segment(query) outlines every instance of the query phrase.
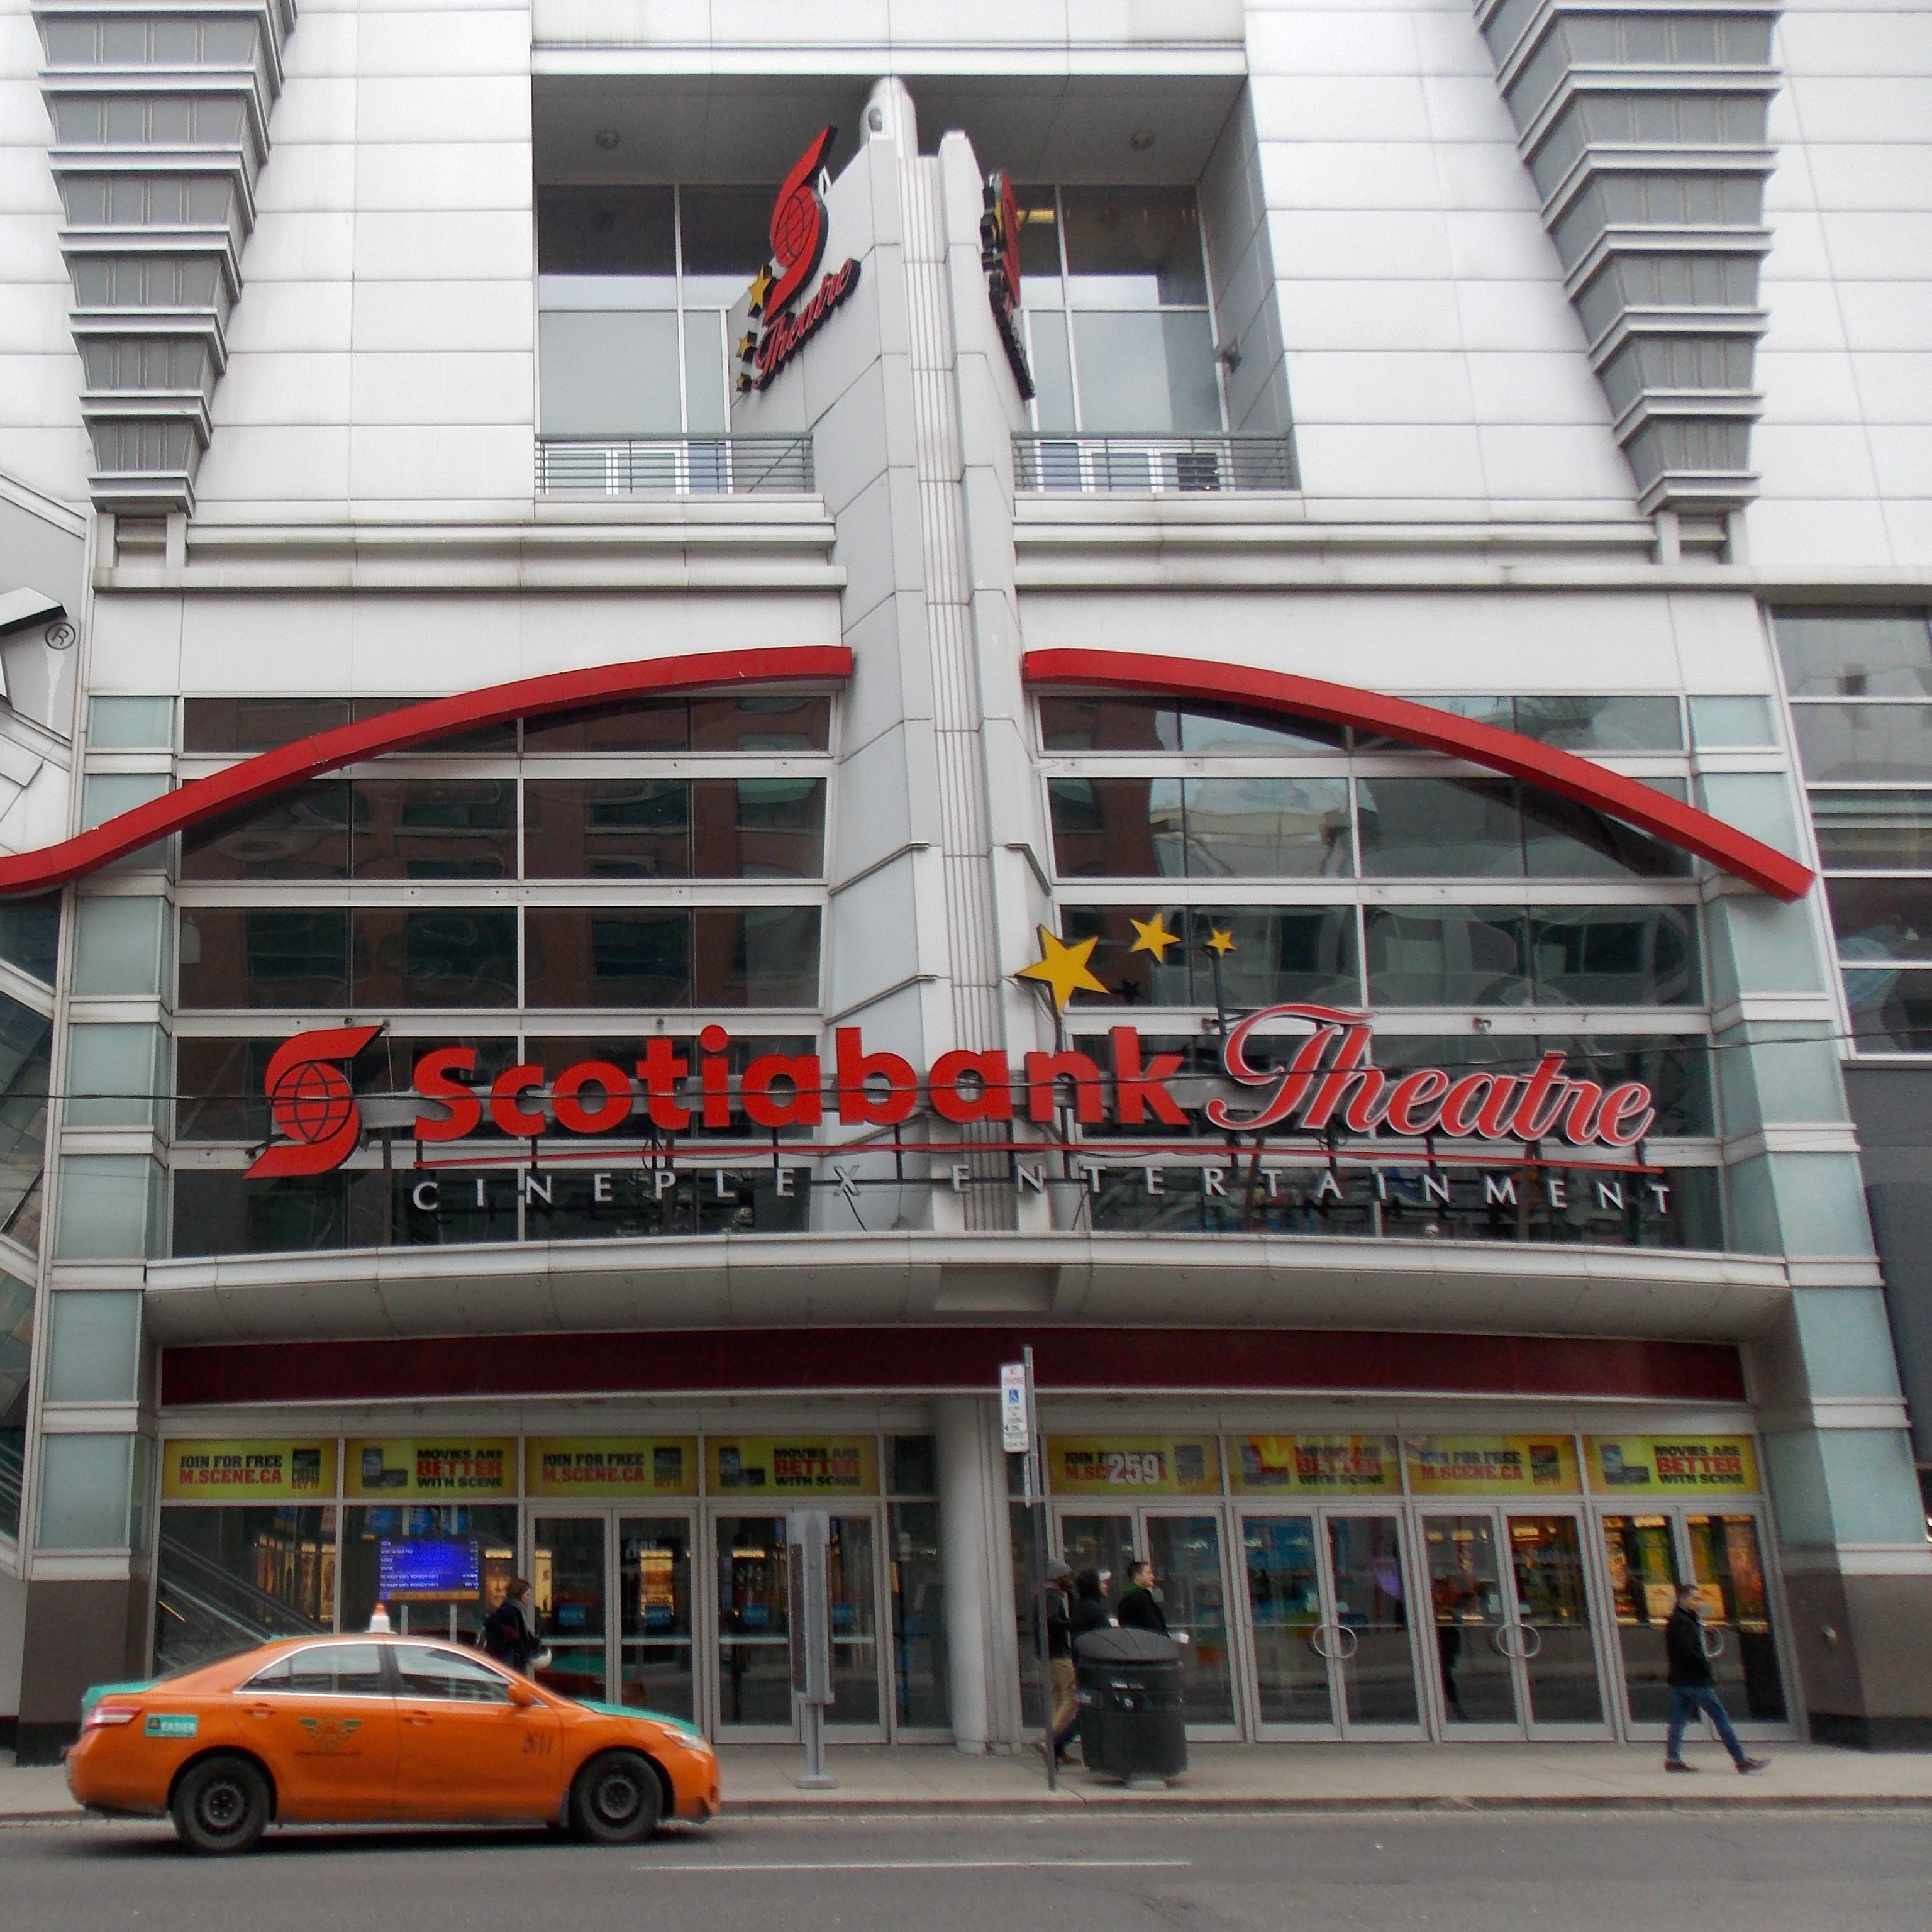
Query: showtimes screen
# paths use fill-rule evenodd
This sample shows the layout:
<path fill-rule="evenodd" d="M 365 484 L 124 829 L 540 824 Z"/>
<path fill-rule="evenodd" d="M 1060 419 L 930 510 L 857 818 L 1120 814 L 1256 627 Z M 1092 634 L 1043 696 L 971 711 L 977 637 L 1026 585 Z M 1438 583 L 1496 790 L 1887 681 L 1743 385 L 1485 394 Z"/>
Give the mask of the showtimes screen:
<path fill-rule="evenodd" d="M 478 1544 L 475 1540 L 385 1540 L 379 1541 L 379 1595 L 386 1602 L 447 1602 L 474 1600 L 481 1594 L 481 1562 Z"/>

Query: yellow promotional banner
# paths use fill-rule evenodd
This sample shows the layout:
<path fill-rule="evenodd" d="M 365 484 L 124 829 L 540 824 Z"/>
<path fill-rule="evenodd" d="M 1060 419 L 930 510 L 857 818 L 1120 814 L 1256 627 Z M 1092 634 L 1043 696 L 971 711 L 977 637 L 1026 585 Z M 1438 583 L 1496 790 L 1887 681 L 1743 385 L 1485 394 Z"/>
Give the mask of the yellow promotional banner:
<path fill-rule="evenodd" d="M 336 1444 L 328 1440 L 170 1440 L 163 1446 L 162 1500 L 334 1501 L 336 1486 Z"/>
<path fill-rule="evenodd" d="M 1258 1494 L 1336 1495 L 1400 1495 L 1402 1488 L 1399 1448 L 1394 1436 L 1249 1436 L 1233 1438 L 1234 1458 L 1229 1471 L 1232 1485 L 1237 1492 Z"/>
<path fill-rule="evenodd" d="M 1219 1494 L 1221 1486 L 1219 1443 L 1213 1436 L 1180 1438 L 1124 1436 L 1102 1438 L 1048 1438 L 1046 1443 L 1048 1490 L 1055 1495 L 1128 1498 L 1134 1496 Z"/>
<path fill-rule="evenodd" d="M 446 1436 L 420 1441 L 351 1440 L 346 1445 L 345 1491 L 349 1496 L 377 1499 L 465 1502 L 515 1496 L 517 1488 L 514 1440 Z"/>
<path fill-rule="evenodd" d="M 712 1493 L 769 1496 L 875 1493 L 878 1487 L 876 1443 L 873 1437 L 832 1438 L 802 1434 L 781 1438 L 711 1438 L 708 1444 L 709 1482 Z"/>
<path fill-rule="evenodd" d="M 697 1438 L 528 1438 L 524 1445 L 525 1493 L 531 1498 L 599 1498 L 644 1496 L 691 1496 L 698 1492 L 698 1466 Z"/>
<path fill-rule="evenodd" d="M 1759 1493 L 1760 1482 L 1753 1442 L 1748 1436 L 1710 1435 L 1700 1436 L 1595 1436 L 1586 1438 L 1586 1468 L 1592 1492 L 1621 1496 L 1656 1496 L 1671 1493 L 1744 1496 Z"/>
<path fill-rule="evenodd" d="M 1411 1492 L 1422 1496 L 1452 1494 L 1508 1496 L 1575 1494 L 1580 1488 L 1574 1439 L 1566 1434 L 1534 1436 L 1433 1436 L 1405 1438 L 1403 1445 Z"/>

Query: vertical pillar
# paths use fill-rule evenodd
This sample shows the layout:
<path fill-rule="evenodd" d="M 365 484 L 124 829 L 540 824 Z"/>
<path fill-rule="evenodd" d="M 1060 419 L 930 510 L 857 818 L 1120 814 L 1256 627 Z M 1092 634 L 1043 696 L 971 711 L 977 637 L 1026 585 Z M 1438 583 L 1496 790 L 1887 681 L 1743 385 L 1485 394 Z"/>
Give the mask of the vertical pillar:
<path fill-rule="evenodd" d="M 1001 1684 L 1018 1674 L 1015 1633 L 1005 1608 L 1010 1600 L 1010 1588 L 1004 1588 L 1004 1466 L 993 1438 L 994 1408 L 991 1398 L 953 1397 L 934 1403 L 938 1450 L 940 1558 L 944 1584 L 952 1723 L 956 1747 L 963 1752 L 981 1754 L 1001 1741 Z"/>

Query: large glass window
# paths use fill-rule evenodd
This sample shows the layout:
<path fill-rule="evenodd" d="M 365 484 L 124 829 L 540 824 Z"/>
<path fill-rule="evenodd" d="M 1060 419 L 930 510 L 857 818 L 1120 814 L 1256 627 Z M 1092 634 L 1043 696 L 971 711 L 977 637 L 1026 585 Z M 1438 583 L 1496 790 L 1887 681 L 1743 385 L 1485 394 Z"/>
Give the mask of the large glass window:
<path fill-rule="evenodd" d="M 1774 621 L 1826 891 L 1856 1052 L 1863 1054 L 1932 1054 L 1932 628 L 1924 611 L 1778 612 Z"/>
<path fill-rule="evenodd" d="M 4 994 L 0 994 L 0 1232 L 28 1248 L 37 1246 L 49 1095 L 52 1020 Z"/>
<path fill-rule="evenodd" d="M 332 1630 L 336 1589 L 335 1508 L 284 1504 L 250 1508 L 165 1507 L 160 1510 L 155 1618 L 155 1663 L 159 1672 L 178 1671 L 275 1639 Z"/>
<path fill-rule="evenodd" d="M 0 1270 L 0 1533 L 19 1537 L 23 1491 L 26 1415 L 32 1351 L 35 1294 L 32 1284 Z"/>
<path fill-rule="evenodd" d="M 734 368 L 726 326 L 728 314 L 770 254 L 770 187 L 541 186 L 537 191 L 540 420 L 546 438 L 719 436 L 728 431 Z"/>
<path fill-rule="evenodd" d="M 1191 188 L 1036 188 L 1019 189 L 1023 298 L 1030 355 L 1039 394 L 1033 406 L 1037 428 L 1096 435 L 1212 434 L 1224 428 L 1198 209 Z"/>
<path fill-rule="evenodd" d="M 478 1642 L 482 1621 L 501 1598 L 514 1567 L 518 1513 L 514 1505 L 400 1504 L 346 1508 L 341 1552 L 340 1625 L 344 1630 L 365 1629 L 378 1598 L 386 1546 L 394 1567 L 410 1545 L 459 1544 L 472 1560 L 441 1566 L 464 1580 L 432 1599 L 428 1594 L 389 1605 L 392 1625 L 401 1634 Z M 466 1582 L 472 1575 L 477 1580 L 473 1590 Z"/>

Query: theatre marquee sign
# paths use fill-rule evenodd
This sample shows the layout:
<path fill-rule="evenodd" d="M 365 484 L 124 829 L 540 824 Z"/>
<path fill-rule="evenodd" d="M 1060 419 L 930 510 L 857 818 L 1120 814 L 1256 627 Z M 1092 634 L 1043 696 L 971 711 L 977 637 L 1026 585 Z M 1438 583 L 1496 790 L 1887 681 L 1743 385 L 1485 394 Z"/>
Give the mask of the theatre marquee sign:
<path fill-rule="evenodd" d="M 1001 1125 L 1193 1132 L 1199 1124 L 1258 1147 L 1265 1138 L 1352 1136 L 1630 1149 L 1647 1134 L 1656 1112 L 1650 1088 L 1637 1081 L 1606 1085 L 1570 1074 L 1562 1053 L 1546 1052 L 1528 1073 L 1424 1068 L 1390 1073 L 1373 1064 L 1372 1016 L 1363 1011 L 1292 1003 L 1256 1012 L 1234 1026 L 1222 1041 L 1220 1092 L 1181 1091 L 1183 1055 L 1150 1049 L 1136 1027 L 1110 1028 L 1105 1061 L 1076 1048 L 1027 1052 L 1016 1063 L 1000 1051 L 952 1050 L 922 1070 L 896 1052 L 868 1050 L 860 1026 L 836 1028 L 832 1054 L 764 1053 L 732 1074 L 730 1036 L 722 1025 L 704 1027 L 691 1053 L 669 1037 L 647 1037 L 626 1062 L 590 1058 L 556 1068 L 526 1062 L 478 1083 L 476 1048 L 460 1044 L 432 1048 L 415 1062 L 410 1136 L 425 1145 L 463 1141 L 486 1130 L 532 1143 L 628 1132 L 671 1148 L 724 1130 L 902 1127 L 920 1115 L 945 1126 Z M 320 1174 L 340 1166 L 360 1142 L 363 1122 L 345 1067 L 382 1030 L 368 1024 L 303 1033 L 285 1042 L 268 1061 L 264 1087 L 280 1140 L 263 1150 L 249 1172 L 254 1178 Z M 1278 1030 L 1294 1023 L 1309 1029 L 1298 1037 Z"/>

